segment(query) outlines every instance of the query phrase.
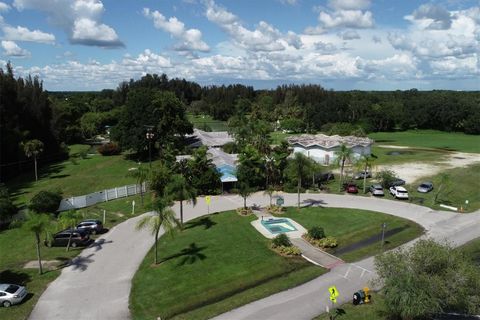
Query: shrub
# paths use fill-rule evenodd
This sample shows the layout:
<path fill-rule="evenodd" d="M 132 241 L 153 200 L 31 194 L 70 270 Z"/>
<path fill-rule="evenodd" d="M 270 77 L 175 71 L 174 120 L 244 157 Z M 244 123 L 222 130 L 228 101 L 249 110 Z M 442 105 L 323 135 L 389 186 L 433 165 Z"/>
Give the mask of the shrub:
<path fill-rule="evenodd" d="M 11 200 L 10 197 L 8 190 L 5 186 L 4 184 L 0 184 L 0 223 L 3 221 L 8 221 L 17 211 L 18 210 Z"/>
<path fill-rule="evenodd" d="M 283 255 L 292 256 L 297 256 L 301 255 L 301 251 L 298 247 L 292 246 L 284 247 L 286 246 L 280 246 L 275 248 L 276 251 Z"/>
<path fill-rule="evenodd" d="M 253 212 L 251 208 L 246 208 L 240 207 L 242 208 L 237 208 L 236 210 L 239 215 L 243 216 L 247 216 L 251 214 L 253 214 Z"/>
<path fill-rule="evenodd" d="M 329 236 L 318 240 L 318 246 L 324 248 L 333 248 L 338 246 L 338 243 L 336 238 Z"/>
<path fill-rule="evenodd" d="M 268 213 L 272 215 L 284 214 L 283 213 L 285 212 L 285 208 L 281 206 L 273 205 L 271 206 L 269 206 L 266 208 Z"/>
<path fill-rule="evenodd" d="M 323 228 L 318 226 L 314 226 L 308 230 L 308 234 L 310 238 L 317 240 L 320 239 L 325 238 L 325 233 Z"/>
<path fill-rule="evenodd" d="M 38 213 L 52 213 L 56 212 L 62 199 L 61 192 L 45 191 L 40 191 L 31 199 L 29 207 L 32 210 Z"/>
<path fill-rule="evenodd" d="M 120 154 L 121 150 L 119 146 L 115 143 L 111 142 L 98 146 L 97 151 L 104 156 L 115 155 L 116 155 Z"/>
<path fill-rule="evenodd" d="M 272 247 L 275 248 L 283 246 L 284 247 L 289 247 L 292 245 L 288 237 L 283 233 L 280 234 L 279 234 L 274 238 L 272 240 Z"/>
<path fill-rule="evenodd" d="M 389 188 L 392 181 L 393 181 L 398 178 L 397 177 L 395 173 L 391 170 L 383 170 L 379 172 L 378 172 L 376 176 L 376 179 L 378 179 L 383 187 L 385 188 Z"/>

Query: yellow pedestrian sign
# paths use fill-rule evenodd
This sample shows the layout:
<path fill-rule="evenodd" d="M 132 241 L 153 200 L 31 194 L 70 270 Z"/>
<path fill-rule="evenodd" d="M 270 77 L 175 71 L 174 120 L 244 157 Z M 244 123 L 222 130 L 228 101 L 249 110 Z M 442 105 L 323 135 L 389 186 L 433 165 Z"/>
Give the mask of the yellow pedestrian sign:
<path fill-rule="evenodd" d="M 331 286 L 330 288 L 329 286 L 330 299 L 333 302 L 331 303 L 336 303 L 337 301 L 337 299 L 336 299 L 339 295 L 337 288 L 335 286 Z"/>
<path fill-rule="evenodd" d="M 205 199 L 206 204 L 209 205 L 210 205 L 211 201 L 211 196 L 206 196 Z"/>

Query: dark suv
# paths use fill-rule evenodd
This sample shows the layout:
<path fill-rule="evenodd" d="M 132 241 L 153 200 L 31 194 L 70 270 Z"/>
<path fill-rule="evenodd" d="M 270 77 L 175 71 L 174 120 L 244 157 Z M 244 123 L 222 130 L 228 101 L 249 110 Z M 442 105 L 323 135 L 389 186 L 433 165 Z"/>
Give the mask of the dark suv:
<path fill-rule="evenodd" d="M 93 219 L 90 219 L 82 221 L 75 227 L 79 230 L 83 230 L 89 233 L 94 234 L 101 233 L 103 229 L 103 225 L 101 221 Z"/>
<path fill-rule="evenodd" d="M 74 229 L 74 230 L 68 229 L 57 233 L 54 235 L 50 246 L 67 246 L 71 235 L 72 236 L 70 246 L 72 247 L 83 246 L 87 246 L 90 242 L 90 238 L 88 232 L 81 230 Z"/>

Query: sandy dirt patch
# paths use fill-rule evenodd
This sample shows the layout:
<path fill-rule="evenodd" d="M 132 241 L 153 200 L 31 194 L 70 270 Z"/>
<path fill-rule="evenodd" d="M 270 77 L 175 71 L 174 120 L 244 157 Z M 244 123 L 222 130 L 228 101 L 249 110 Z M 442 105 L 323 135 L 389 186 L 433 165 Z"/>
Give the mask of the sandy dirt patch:
<path fill-rule="evenodd" d="M 480 162 L 480 154 L 467 153 L 455 152 L 447 153 L 446 158 L 434 163 L 412 162 L 400 164 L 396 164 L 377 166 L 376 170 L 380 171 L 384 169 L 388 169 L 394 171 L 398 176 L 406 181 L 406 183 L 411 183 L 421 178 L 438 174 L 444 170 L 462 167 L 466 167 Z M 402 148 L 410 148 L 408 147 L 399 147 Z"/>
<path fill-rule="evenodd" d="M 42 260 L 42 268 L 46 270 L 55 270 L 65 265 L 69 260 L 64 261 L 56 260 Z M 28 262 L 22 267 L 25 269 L 38 269 L 39 267 L 38 260 L 33 260 Z"/>

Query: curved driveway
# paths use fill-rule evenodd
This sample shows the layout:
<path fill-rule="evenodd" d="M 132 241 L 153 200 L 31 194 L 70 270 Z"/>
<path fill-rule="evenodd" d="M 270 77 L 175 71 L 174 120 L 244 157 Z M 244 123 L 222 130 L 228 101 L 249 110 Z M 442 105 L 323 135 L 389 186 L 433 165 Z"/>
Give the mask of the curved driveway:
<path fill-rule="evenodd" d="M 86 249 L 74 260 L 72 265 L 63 269 L 61 275 L 46 289 L 29 317 L 34 320 L 97 319 L 130 319 L 128 302 L 132 279 L 141 262 L 153 243 L 153 237 L 146 231 L 135 231 L 135 224 L 139 217 L 135 217 L 114 227 L 91 247 Z M 325 311 L 325 307 L 328 296 L 327 287 L 335 283 L 341 294 L 339 302 L 349 300 L 351 295 L 373 277 L 373 257 L 354 264 L 345 264 L 320 277 L 300 286 L 248 304 L 218 317 L 225 319 L 309 319 Z M 343 195 L 319 194 L 302 194 L 302 201 L 312 200 L 321 206 L 365 209 L 387 213 L 412 220 L 423 226 L 427 231 L 427 235 L 439 239 L 446 238 L 456 246 L 480 236 L 480 212 L 462 215 L 450 212 L 434 211 L 428 208 L 404 202 L 372 198 Z M 243 205 L 243 200 L 238 196 L 213 196 L 208 209 L 203 198 L 199 198 L 197 206 L 184 205 L 184 216 L 186 220 L 210 213 L 234 209 Z M 267 205 L 270 199 L 261 193 L 257 193 L 248 198 L 248 204 Z M 286 206 L 296 205 L 296 194 L 283 194 Z M 173 208 L 178 213 L 178 203 Z"/>

